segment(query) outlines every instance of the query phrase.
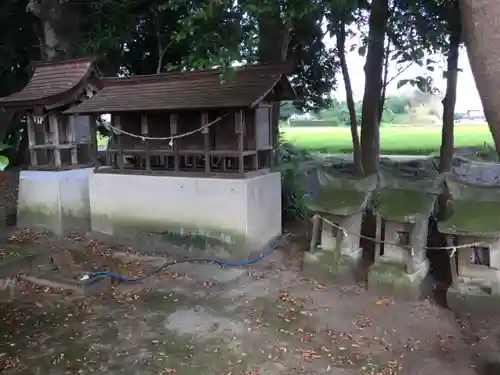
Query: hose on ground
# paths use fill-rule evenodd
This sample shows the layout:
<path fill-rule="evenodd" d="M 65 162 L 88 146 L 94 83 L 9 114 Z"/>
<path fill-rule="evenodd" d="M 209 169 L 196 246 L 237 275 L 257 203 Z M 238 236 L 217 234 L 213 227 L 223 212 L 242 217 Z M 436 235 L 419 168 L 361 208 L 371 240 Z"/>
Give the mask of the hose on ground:
<path fill-rule="evenodd" d="M 291 234 L 289 232 L 283 236 L 271 247 L 260 255 L 258 257 L 244 260 L 228 260 L 230 261 L 208 258 L 189 258 L 170 261 L 166 262 L 150 273 L 146 275 L 138 277 L 131 277 L 108 271 L 87 272 L 85 276 L 89 277 L 81 280 L 91 280 L 96 277 L 107 277 L 124 282 L 139 282 L 155 275 L 167 268 L 182 263 L 210 263 L 225 267 L 238 267 L 250 265 L 258 262 L 264 259 L 271 253 L 278 248 L 278 243 L 282 241 Z"/>

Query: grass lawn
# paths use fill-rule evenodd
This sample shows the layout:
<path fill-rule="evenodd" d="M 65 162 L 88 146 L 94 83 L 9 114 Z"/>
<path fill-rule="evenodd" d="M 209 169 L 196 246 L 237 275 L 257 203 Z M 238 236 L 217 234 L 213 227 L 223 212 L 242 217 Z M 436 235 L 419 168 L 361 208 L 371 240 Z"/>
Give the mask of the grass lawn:
<path fill-rule="evenodd" d="M 421 126 L 389 126 L 380 128 L 381 146 L 381 154 L 392 155 L 421 155 L 433 153 L 439 151 L 441 140 L 441 127 Z M 352 151 L 352 142 L 349 127 L 335 127 L 329 128 L 319 127 L 282 128 L 283 135 L 286 140 L 302 148 L 330 153 L 344 153 Z M 492 144 L 492 138 L 487 124 L 478 124 L 468 125 L 456 124 L 455 129 L 455 147 L 478 146 L 482 147 L 485 143 Z"/>

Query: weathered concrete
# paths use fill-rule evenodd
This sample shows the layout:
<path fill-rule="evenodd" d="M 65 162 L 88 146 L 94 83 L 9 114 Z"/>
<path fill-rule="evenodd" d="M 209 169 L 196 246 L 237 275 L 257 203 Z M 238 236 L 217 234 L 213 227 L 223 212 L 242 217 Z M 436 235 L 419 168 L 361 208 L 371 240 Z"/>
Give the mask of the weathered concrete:
<path fill-rule="evenodd" d="M 367 278 L 368 286 L 370 290 L 388 293 L 397 297 L 402 297 L 414 300 L 420 299 L 424 297 L 424 281 L 429 269 L 428 261 L 424 261 L 410 274 L 402 263 L 383 262 L 375 263 L 369 269 Z"/>
<path fill-rule="evenodd" d="M 304 255 L 302 270 L 303 277 L 322 283 L 331 283 L 332 281 L 339 280 L 352 281 L 361 279 L 360 260 L 346 255 L 341 255 L 333 251 L 317 250 L 313 252 L 306 252 Z"/>
<path fill-rule="evenodd" d="M 89 176 L 93 175 L 93 168 L 86 168 L 67 171 L 22 171 L 20 174 L 17 225 L 21 228 L 32 228 L 48 230 L 56 234 L 61 234 L 69 230 L 77 229 L 90 230 Z"/>
<path fill-rule="evenodd" d="M 493 311 L 500 311 L 500 296 L 493 296 L 479 287 L 468 286 L 462 284 L 457 288 L 450 287 L 447 292 L 447 299 L 448 307 L 455 312 L 479 314 L 489 313 Z"/>
<path fill-rule="evenodd" d="M 336 216 L 335 223 L 345 229 L 346 233 L 324 221 L 322 222 L 321 239 L 319 246 L 304 254 L 303 269 L 302 269 L 304 277 L 325 283 L 330 282 L 334 279 L 362 280 L 361 265 L 362 250 L 359 245 L 359 236 L 350 235 L 349 233 L 355 233 L 360 232 L 361 227 L 362 213 L 346 217 L 340 216 Z M 332 214 L 328 217 L 332 220 Z"/>
<path fill-rule="evenodd" d="M 245 179 L 179 177 L 105 174 L 94 174 L 90 180 L 90 201 L 93 230 L 111 235 L 139 233 L 143 232 L 202 236 L 215 239 L 224 243 L 236 244 L 253 249 L 262 247 L 281 233 L 281 178 L 278 172 Z"/>

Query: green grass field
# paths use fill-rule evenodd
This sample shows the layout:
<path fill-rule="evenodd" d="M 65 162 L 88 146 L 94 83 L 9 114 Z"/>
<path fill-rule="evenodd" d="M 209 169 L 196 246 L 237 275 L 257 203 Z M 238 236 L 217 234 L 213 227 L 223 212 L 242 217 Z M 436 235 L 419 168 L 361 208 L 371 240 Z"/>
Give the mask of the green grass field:
<path fill-rule="evenodd" d="M 392 155 L 424 155 L 439 151 L 441 140 L 441 127 L 421 126 L 388 126 L 380 128 L 381 146 L 381 154 Z M 285 139 L 301 148 L 329 153 L 346 153 L 352 151 L 352 142 L 349 127 L 334 127 L 330 128 L 320 127 L 303 127 L 299 128 L 281 128 Z M 487 124 L 478 124 L 468 125 L 456 124 L 455 129 L 455 147 L 478 146 L 482 147 L 485 143 L 492 144 L 492 138 Z"/>

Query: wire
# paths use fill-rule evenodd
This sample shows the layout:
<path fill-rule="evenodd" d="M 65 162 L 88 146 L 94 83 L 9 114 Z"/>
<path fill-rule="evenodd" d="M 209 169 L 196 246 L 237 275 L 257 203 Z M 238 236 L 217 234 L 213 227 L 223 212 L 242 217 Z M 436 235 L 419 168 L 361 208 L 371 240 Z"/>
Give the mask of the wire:
<path fill-rule="evenodd" d="M 130 277 L 107 271 L 89 272 L 86 273 L 90 279 L 81 279 L 91 281 L 93 278 L 101 276 L 119 280 L 125 282 L 138 282 L 151 277 L 165 269 L 176 264 L 189 263 L 211 263 L 226 267 L 240 267 L 256 263 L 267 257 L 271 253 L 278 248 L 277 243 L 283 240 L 292 234 L 287 232 L 285 235 L 281 236 L 279 240 L 265 252 L 255 258 L 243 260 L 226 261 L 222 260 L 207 258 L 189 258 L 171 261 L 166 262 L 158 268 L 152 272 L 150 274 L 138 277 Z"/>

